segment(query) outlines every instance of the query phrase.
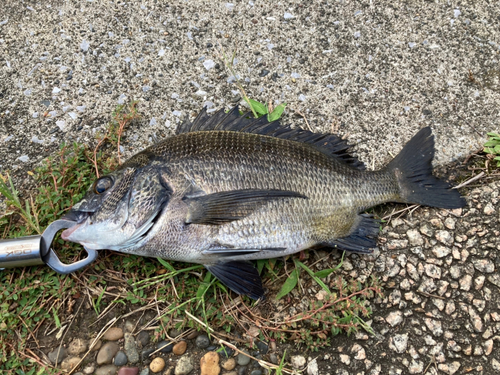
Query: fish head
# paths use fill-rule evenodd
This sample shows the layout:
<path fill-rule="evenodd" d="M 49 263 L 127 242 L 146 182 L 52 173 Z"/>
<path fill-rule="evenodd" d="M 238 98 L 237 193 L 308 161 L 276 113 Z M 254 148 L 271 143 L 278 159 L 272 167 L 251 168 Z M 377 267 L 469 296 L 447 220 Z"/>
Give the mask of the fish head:
<path fill-rule="evenodd" d="M 149 232 L 161 215 L 162 209 L 166 206 L 172 191 L 162 176 L 162 172 L 153 166 L 147 166 L 142 168 L 125 167 L 97 179 L 90 187 L 83 199 L 72 207 L 64 219 L 76 221 L 77 225 L 65 230 L 61 236 L 64 240 L 80 243 L 87 248 L 97 250 L 103 249 L 122 250 L 135 246 L 147 237 Z"/>

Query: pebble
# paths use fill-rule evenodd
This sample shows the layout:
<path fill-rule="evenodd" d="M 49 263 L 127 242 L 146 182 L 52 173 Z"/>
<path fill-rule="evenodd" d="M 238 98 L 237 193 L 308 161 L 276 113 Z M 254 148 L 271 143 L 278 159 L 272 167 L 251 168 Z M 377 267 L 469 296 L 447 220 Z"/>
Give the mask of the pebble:
<path fill-rule="evenodd" d="M 242 353 L 239 353 L 237 356 L 237 361 L 238 365 L 243 366 L 244 366 L 248 365 L 251 359 L 251 358 L 246 355 Z M 247 354 L 249 354 L 248 351 L 244 350 L 243 352 Z"/>
<path fill-rule="evenodd" d="M 422 246 L 424 243 L 422 236 L 417 230 L 411 229 L 413 230 L 408 230 L 407 233 L 406 232 L 410 244 L 413 246 Z"/>
<path fill-rule="evenodd" d="M 301 369 L 305 366 L 306 362 L 306 361 L 305 357 L 298 355 L 296 356 L 292 356 L 291 359 L 291 364 L 293 368 L 297 369 Z"/>
<path fill-rule="evenodd" d="M 66 356 L 67 356 L 66 349 L 62 347 L 59 347 L 54 350 L 48 353 L 48 356 L 50 360 L 53 364 L 60 363 L 61 363 Z"/>
<path fill-rule="evenodd" d="M 416 361 L 414 358 L 408 367 L 408 369 L 410 374 L 419 374 L 423 372 L 424 367 L 424 363 L 421 361 Z"/>
<path fill-rule="evenodd" d="M 259 369 L 255 369 L 257 370 L 253 370 L 250 375 L 262 375 L 262 371 Z"/>
<path fill-rule="evenodd" d="M 210 351 L 212 352 L 207 352 L 201 359 L 200 361 L 201 375 L 217 375 L 220 373 L 221 369 L 219 365 L 219 356 L 216 352 Z M 231 369 L 235 367 L 233 365 L 233 367 Z"/>
<path fill-rule="evenodd" d="M 487 203 L 483 211 L 485 215 L 490 215 L 494 214 L 496 210 L 495 210 L 494 206 L 490 203 Z"/>
<path fill-rule="evenodd" d="M 307 374 L 310 375 L 317 375 L 319 374 L 319 370 L 318 365 L 316 359 L 314 359 L 310 361 L 307 366 Z"/>
<path fill-rule="evenodd" d="M 150 356 L 154 351 L 155 353 L 155 349 L 151 348 L 150 349 L 146 349 L 141 352 L 141 360 L 144 361 L 149 361 L 151 360 Z"/>
<path fill-rule="evenodd" d="M 469 306 L 468 310 L 471 322 L 476 332 L 482 332 L 484 327 L 483 328 L 483 323 L 481 318 L 480 316 L 472 306 Z"/>
<path fill-rule="evenodd" d="M 139 368 L 137 367 L 123 367 L 121 368 L 120 368 L 117 375 L 137 375 L 139 372 Z"/>
<path fill-rule="evenodd" d="M 401 311 L 393 311 L 386 317 L 386 321 L 393 327 L 399 324 L 403 321 L 403 315 Z"/>
<path fill-rule="evenodd" d="M 440 336 L 443 334 L 442 325 L 440 321 L 434 320 L 429 318 L 425 318 L 424 321 L 427 327 L 434 336 Z"/>
<path fill-rule="evenodd" d="M 115 375 L 117 370 L 117 367 L 113 365 L 106 365 L 96 369 L 96 370 L 94 373 L 94 375 Z"/>
<path fill-rule="evenodd" d="M 124 326 L 125 330 L 130 333 L 132 333 L 134 331 L 135 327 L 135 323 L 129 320 L 126 320 Z"/>
<path fill-rule="evenodd" d="M 210 345 L 210 341 L 207 335 L 203 334 L 201 334 L 196 338 L 196 342 L 195 343 L 197 348 L 201 349 L 205 349 L 206 348 Z"/>
<path fill-rule="evenodd" d="M 465 275 L 464 277 L 459 280 L 460 288 L 461 290 L 468 291 L 470 290 L 472 283 L 472 276 L 468 275 Z"/>
<path fill-rule="evenodd" d="M 493 369 L 497 371 L 500 371 L 500 363 L 497 359 L 493 358 L 492 359 L 491 364 Z"/>
<path fill-rule="evenodd" d="M 114 365 L 119 366 L 123 366 L 127 364 L 128 363 L 128 359 L 126 355 L 123 351 L 118 351 L 115 356 L 114 359 Z"/>
<path fill-rule="evenodd" d="M 74 356 L 76 357 L 71 357 L 64 359 L 60 366 L 61 366 L 61 369 L 68 371 L 70 371 L 79 364 L 79 363 L 81 359 L 82 358 Z"/>
<path fill-rule="evenodd" d="M 186 352 L 187 346 L 187 342 L 185 341 L 180 341 L 173 346 L 172 351 L 174 354 L 179 356 L 184 354 Z"/>
<path fill-rule="evenodd" d="M 474 266 L 474 268 L 480 272 L 485 273 L 492 273 L 496 270 L 495 269 L 494 263 L 490 260 L 486 259 L 472 259 L 472 262 Z"/>
<path fill-rule="evenodd" d="M 234 350 L 226 346 L 221 346 L 221 350 L 219 351 L 218 351 L 220 356 L 224 358 L 229 358 L 233 356 L 234 352 Z"/>
<path fill-rule="evenodd" d="M 238 369 L 237 373 L 239 374 L 237 375 L 245 375 L 247 374 L 246 369 L 247 371 L 247 366 L 240 366 Z"/>
<path fill-rule="evenodd" d="M 436 279 L 440 279 L 441 277 L 441 268 L 433 264 L 425 264 L 424 268 L 426 275 L 432 278 Z"/>
<path fill-rule="evenodd" d="M 174 344 L 167 341 L 163 341 L 157 344 L 157 349 L 160 349 L 160 352 L 163 353 L 168 353 L 172 352 L 172 347 L 173 349 Z"/>
<path fill-rule="evenodd" d="M 222 363 L 222 368 L 228 371 L 229 371 L 233 370 L 236 366 L 236 362 L 234 358 L 229 358 L 231 359 L 228 359 Z"/>
<path fill-rule="evenodd" d="M 177 329 L 171 329 L 169 332 L 169 336 L 173 338 L 175 338 L 181 334 L 183 332 Z"/>
<path fill-rule="evenodd" d="M 450 253 L 451 255 L 451 248 L 439 245 L 434 247 L 433 246 L 432 253 L 438 258 L 442 258 L 448 256 Z"/>
<path fill-rule="evenodd" d="M 392 339 L 390 342 L 389 347 L 393 350 L 400 354 L 405 352 L 407 348 L 408 340 L 408 334 L 396 334 Z"/>
<path fill-rule="evenodd" d="M 355 344 L 351 349 L 351 353 L 356 353 L 354 359 L 358 360 L 362 360 L 366 359 L 366 354 L 365 350 L 361 345 L 357 344 Z"/>
<path fill-rule="evenodd" d="M 440 363 L 437 368 L 447 374 L 452 375 L 456 373 L 459 369 L 460 367 L 460 363 L 456 361 L 450 364 L 444 363 Z"/>
<path fill-rule="evenodd" d="M 76 338 L 69 345 L 67 350 L 70 355 L 77 355 L 83 353 L 87 350 L 87 344 L 84 340 Z"/>
<path fill-rule="evenodd" d="M 340 354 L 339 356 L 342 363 L 343 363 L 349 366 L 351 361 L 350 362 L 350 358 L 349 356 L 344 354 Z"/>
<path fill-rule="evenodd" d="M 267 354 L 268 350 L 268 344 L 262 341 L 258 341 L 260 342 L 257 342 L 257 347 L 260 353 L 264 355 Z"/>
<path fill-rule="evenodd" d="M 149 367 L 148 369 L 147 367 L 145 368 L 142 370 L 141 369 L 140 375 L 149 375 L 150 373 Z"/>
<path fill-rule="evenodd" d="M 124 350 L 128 358 L 129 363 L 134 364 L 138 362 L 140 358 L 138 353 L 137 348 L 133 335 L 130 333 L 126 333 L 124 336 L 125 340 L 124 345 Z"/>
<path fill-rule="evenodd" d="M 104 344 L 99 351 L 97 356 L 97 360 L 96 361 L 98 365 L 106 364 L 110 364 L 111 363 L 113 358 L 118 351 L 119 350 L 119 346 L 114 342 L 111 342 L 111 341 Z"/>
<path fill-rule="evenodd" d="M 102 346 L 102 342 L 99 338 L 99 340 L 97 340 L 93 346 L 92 346 L 91 351 L 94 352 L 99 350 Z M 90 345 L 92 345 L 92 344 L 91 342 Z"/>
<path fill-rule="evenodd" d="M 95 366 L 94 364 L 90 364 L 88 365 L 83 369 L 83 373 L 87 375 L 93 374 L 95 370 Z"/>
<path fill-rule="evenodd" d="M 145 347 L 150 341 L 150 335 L 145 331 L 141 331 L 136 337 L 136 341 L 139 342 L 142 347 Z"/>
<path fill-rule="evenodd" d="M 194 368 L 192 360 L 190 356 L 182 356 L 177 363 L 176 367 L 175 368 L 175 375 L 186 375 L 190 373 Z"/>
<path fill-rule="evenodd" d="M 165 366 L 165 362 L 163 358 L 159 357 L 153 359 L 149 366 L 150 370 L 154 373 L 155 373 L 159 372 L 163 370 Z"/>
<path fill-rule="evenodd" d="M 270 356 L 270 362 L 276 365 L 280 362 L 279 361 L 278 357 L 275 353 L 271 353 Z"/>
<path fill-rule="evenodd" d="M 116 341 L 122 338 L 123 338 L 124 334 L 122 328 L 116 327 L 111 327 L 102 337 L 103 339 L 109 341 Z"/>

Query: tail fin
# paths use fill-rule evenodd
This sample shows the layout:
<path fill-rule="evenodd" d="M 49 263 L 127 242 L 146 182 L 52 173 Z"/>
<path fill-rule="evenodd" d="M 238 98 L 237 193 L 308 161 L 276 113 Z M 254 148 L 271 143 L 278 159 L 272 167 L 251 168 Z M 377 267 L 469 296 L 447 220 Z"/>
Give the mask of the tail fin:
<path fill-rule="evenodd" d="M 451 186 L 447 182 L 440 180 L 432 175 L 432 162 L 434 155 L 434 137 L 430 128 L 426 127 L 421 130 L 407 143 L 399 154 L 388 164 L 387 169 L 392 170 L 395 174 L 398 180 L 401 190 L 400 194 L 403 202 L 420 204 L 435 207 L 451 209 L 463 207 L 466 203 L 464 199 L 457 190 L 451 190 Z"/>

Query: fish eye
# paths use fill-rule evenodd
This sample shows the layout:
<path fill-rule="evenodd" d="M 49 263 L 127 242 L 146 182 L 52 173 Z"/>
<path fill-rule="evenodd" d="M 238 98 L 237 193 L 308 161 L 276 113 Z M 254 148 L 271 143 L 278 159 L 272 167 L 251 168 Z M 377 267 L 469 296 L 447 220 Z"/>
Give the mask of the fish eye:
<path fill-rule="evenodd" d="M 99 194 L 101 194 L 113 186 L 113 181 L 110 177 L 106 176 L 101 178 L 99 178 L 94 184 L 94 188 L 93 186 L 94 193 Z"/>

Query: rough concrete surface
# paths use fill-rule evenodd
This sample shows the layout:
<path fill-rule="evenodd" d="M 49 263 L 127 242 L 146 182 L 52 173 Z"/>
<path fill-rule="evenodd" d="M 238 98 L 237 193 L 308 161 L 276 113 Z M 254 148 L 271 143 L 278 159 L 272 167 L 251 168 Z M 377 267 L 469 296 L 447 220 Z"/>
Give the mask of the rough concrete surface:
<path fill-rule="evenodd" d="M 204 105 L 213 110 L 241 103 L 241 96 L 221 58 L 221 46 L 228 55 L 236 51 L 235 67 L 248 95 L 256 100 L 288 103 L 284 122 L 306 128 L 305 120 L 293 112 L 301 111 L 314 131 L 337 131 L 352 143 L 360 157 L 372 168 L 385 164 L 419 128 L 430 125 L 436 136 L 436 165 L 459 159 L 480 148 L 488 131 L 500 130 L 500 3 L 493 1 L 385 1 L 246 1 L 242 2 L 178 1 L 27 1 L 5 0 L 0 9 L 0 171 L 17 171 L 18 182 L 29 183 L 29 176 L 23 172 L 32 168 L 62 143 L 75 140 L 95 145 L 95 133 L 104 130 L 116 105 L 138 99 L 141 118 L 127 130 L 123 153 L 129 156 L 158 139 L 169 136 L 184 116 L 194 116 Z M 464 302 L 457 302 L 452 310 L 469 314 L 470 338 L 456 344 L 447 332 L 436 334 L 436 321 L 449 317 L 446 292 L 440 294 L 441 284 L 422 292 L 430 296 L 425 324 L 428 331 L 421 335 L 427 346 L 439 348 L 420 353 L 418 347 L 421 343 L 406 305 L 421 303 L 422 293 L 406 295 L 419 279 L 439 280 L 432 265 L 448 266 L 441 261 L 423 262 L 421 255 L 409 253 L 410 262 L 399 257 L 393 263 L 402 269 L 412 263 L 423 268 L 407 279 L 408 286 L 383 304 L 395 309 L 385 320 L 403 319 L 407 324 L 392 323 L 388 353 L 408 353 L 399 365 L 381 365 L 379 373 L 423 373 L 431 359 L 435 362 L 428 369 L 429 373 L 456 373 L 469 372 L 490 374 L 499 369 L 498 336 L 483 337 L 488 328 L 477 325 L 498 320 L 498 313 L 487 319 L 471 293 L 466 293 Z M 370 356 L 371 365 L 350 366 L 345 356 L 353 356 L 360 351 L 352 349 L 339 356 L 345 370 L 335 370 L 338 351 L 331 352 L 332 373 L 369 373 L 378 366 L 376 354 Z M 482 270 L 472 259 L 472 263 L 456 277 L 451 275 L 448 284 L 457 283 L 458 291 L 480 290 L 472 276 Z M 480 347 L 476 360 L 454 370 L 471 345 Z M 468 258 L 460 253 L 447 255 L 461 267 Z M 486 248 L 480 255 L 482 260 L 491 256 Z M 488 286 L 498 295 L 497 284 Z M 491 345 L 494 355 L 486 356 Z M 489 297 L 476 297 L 487 302 Z"/>

